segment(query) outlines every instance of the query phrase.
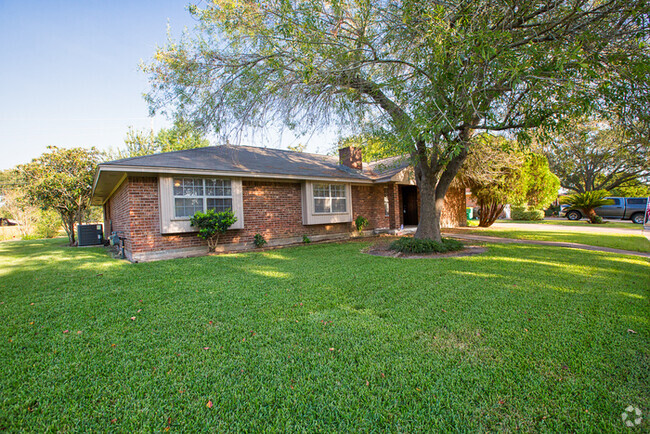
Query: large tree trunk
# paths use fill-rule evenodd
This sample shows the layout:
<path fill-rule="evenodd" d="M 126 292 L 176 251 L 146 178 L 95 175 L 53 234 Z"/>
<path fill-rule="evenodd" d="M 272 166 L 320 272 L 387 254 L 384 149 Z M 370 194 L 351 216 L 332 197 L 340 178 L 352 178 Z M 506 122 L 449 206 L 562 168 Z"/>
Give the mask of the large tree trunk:
<path fill-rule="evenodd" d="M 435 190 L 423 184 L 420 188 L 420 209 L 418 226 L 414 237 L 421 239 L 430 239 L 441 243 L 440 218 L 444 202 L 444 198 L 435 198 Z"/>
<path fill-rule="evenodd" d="M 427 162 L 424 145 L 418 147 L 418 153 L 419 161 L 415 168 L 415 178 L 420 191 L 420 206 L 419 223 L 414 237 L 421 239 L 430 239 L 438 242 L 442 241 L 440 225 L 445 196 L 453 180 L 467 156 L 468 150 L 466 144 L 469 139 L 469 133 L 463 134 L 465 144 L 445 167 L 438 164 L 437 158 Z"/>
<path fill-rule="evenodd" d="M 74 214 L 72 215 L 58 211 L 61 217 L 64 225 L 64 228 L 68 236 L 70 246 L 75 246 L 75 227 L 76 217 Z"/>
<path fill-rule="evenodd" d="M 496 221 L 503 210 L 504 206 L 495 202 L 491 202 L 487 204 L 480 202 L 480 212 L 479 227 L 489 227 Z"/>
<path fill-rule="evenodd" d="M 591 223 L 594 224 L 602 223 L 602 219 L 599 219 L 599 217 L 593 208 L 587 208 L 589 209 L 584 209 L 582 210 L 586 215 Z"/>

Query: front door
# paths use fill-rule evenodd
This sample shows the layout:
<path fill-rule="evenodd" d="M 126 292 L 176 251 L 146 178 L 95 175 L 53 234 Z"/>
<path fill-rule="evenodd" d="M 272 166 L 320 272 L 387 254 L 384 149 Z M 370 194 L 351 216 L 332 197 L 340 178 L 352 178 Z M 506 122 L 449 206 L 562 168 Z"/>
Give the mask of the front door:
<path fill-rule="evenodd" d="M 410 226 L 417 225 L 419 220 L 418 209 L 417 186 L 402 186 L 403 223 L 406 226 Z"/>

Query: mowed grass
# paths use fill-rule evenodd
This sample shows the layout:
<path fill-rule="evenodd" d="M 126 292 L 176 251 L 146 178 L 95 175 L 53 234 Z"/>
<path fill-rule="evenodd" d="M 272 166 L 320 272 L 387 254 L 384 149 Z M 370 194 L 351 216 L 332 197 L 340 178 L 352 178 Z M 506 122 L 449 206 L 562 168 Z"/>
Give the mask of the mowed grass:
<path fill-rule="evenodd" d="M 564 226 L 587 227 L 599 227 L 606 228 L 627 229 L 643 231 L 643 225 L 633 223 L 629 221 L 607 221 L 601 225 L 594 225 L 585 219 L 577 221 L 571 221 L 567 219 L 547 219 L 539 221 L 528 221 L 522 220 L 500 219 L 495 222 L 505 224 L 512 223 L 519 224 L 542 225 L 555 225 Z M 478 220 L 468 220 L 468 226 L 478 226 Z"/>
<path fill-rule="evenodd" d="M 623 229 L 629 229 L 643 231 L 643 225 L 635 224 L 628 220 L 624 221 L 615 221 L 609 220 L 602 224 L 595 225 L 590 223 L 588 220 L 584 219 L 576 221 L 572 221 L 567 219 L 547 219 L 539 221 L 533 221 L 513 220 L 506 219 L 502 220 L 498 220 L 497 223 L 544 224 L 566 226 L 589 227 L 597 227 Z"/>
<path fill-rule="evenodd" d="M 478 228 L 465 232 L 470 234 L 525 240 L 536 240 L 577 243 L 582 244 L 640 252 L 650 252 L 650 242 L 643 234 L 601 233 L 570 231 L 544 231 L 526 230 L 515 228 Z"/>
<path fill-rule="evenodd" d="M 628 404 L 650 410 L 649 263 L 644 258 L 558 248 L 518 245 L 493 245 L 481 256 L 438 259 L 397 259 L 361 254 L 365 242 L 314 245 L 270 251 L 135 264 L 110 259 L 102 248 L 66 248 L 59 240 L 0 243 L 0 429 L 10 431 L 226 431 L 498 431 L 627 432 L 620 415 Z"/>

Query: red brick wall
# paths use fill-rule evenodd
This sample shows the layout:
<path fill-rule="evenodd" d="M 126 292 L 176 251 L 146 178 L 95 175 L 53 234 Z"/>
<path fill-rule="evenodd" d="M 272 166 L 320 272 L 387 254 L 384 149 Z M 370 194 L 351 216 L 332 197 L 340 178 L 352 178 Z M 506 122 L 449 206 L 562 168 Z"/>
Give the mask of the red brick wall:
<path fill-rule="evenodd" d="M 445 197 L 444 206 L 441 216 L 441 227 L 446 228 L 450 227 L 467 226 L 465 207 L 465 190 L 461 188 L 450 187 Z M 387 221 L 387 226 L 393 229 L 399 229 L 403 222 L 403 211 L 402 196 L 399 184 L 388 184 L 387 188 L 389 196 L 390 206 L 390 214 Z M 420 211 L 420 202 L 421 198 L 418 190 L 418 215 Z"/>
<path fill-rule="evenodd" d="M 402 222 L 403 215 L 402 210 L 401 196 L 398 184 L 392 183 L 388 185 L 389 203 L 390 203 L 389 218 L 389 227 L 392 229 L 399 229 Z"/>
<path fill-rule="evenodd" d="M 302 225 L 301 182 L 245 181 L 242 184 L 244 209 L 244 229 L 230 230 L 219 238 L 219 244 L 252 242 L 255 234 L 260 233 L 267 240 L 297 237 L 302 235 L 341 234 L 351 232 L 354 228 L 354 223 L 344 223 L 325 225 Z M 196 233 L 165 235 L 160 234 L 160 215 L 158 195 L 158 179 L 154 177 L 129 177 L 107 202 L 106 214 L 112 223 L 112 231 L 125 231 L 127 256 L 131 258 L 133 254 L 165 250 L 206 246 L 206 242 L 197 237 Z M 362 215 L 370 221 L 367 229 L 393 227 L 395 220 L 401 222 L 401 205 L 399 201 L 399 190 L 397 185 L 351 186 L 352 196 L 353 218 Z M 384 195 L 386 191 L 397 201 L 397 207 L 391 207 L 389 216 L 385 216 Z M 453 221 L 457 213 L 451 212 L 446 220 Z M 461 213 L 464 217 L 464 200 Z M 457 208 L 456 202 L 449 202 Z"/>
<path fill-rule="evenodd" d="M 327 225 L 302 225 L 301 184 L 265 181 L 243 181 L 244 229 L 230 230 L 219 238 L 219 243 L 233 243 L 252 242 L 255 234 L 260 233 L 268 240 L 306 235 L 310 236 L 331 233 L 349 233 L 353 228 L 352 223 L 343 223 Z M 129 177 L 108 202 L 110 217 L 114 230 L 123 230 L 127 238 L 126 246 L 128 258 L 137 253 L 173 249 L 206 246 L 206 242 L 197 237 L 196 233 L 165 235 L 160 234 L 160 216 L 158 196 L 158 179 Z M 379 218 L 374 207 L 366 200 L 360 207 L 371 221 L 367 229 L 373 229 Z M 354 187 L 352 196 L 354 216 L 360 215 L 355 209 L 355 197 L 360 197 L 358 192 Z M 379 197 L 380 188 L 374 186 L 373 194 Z M 383 195 L 380 197 L 383 211 Z"/>
<path fill-rule="evenodd" d="M 124 233 L 119 235 L 127 237 L 125 244 L 125 250 L 130 251 L 131 249 L 130 241 L 131 235 L 130 212 L 129 185 L 128 180 L 125 180 L 105 205 L 105 216 L 109 218 L 105 223 L 106 231 L 108 236 L 112 232 L 122 231 Z"/>
<path fill-rule="evenodd" d="M 449 188 L 445 197 L 443 210 L 441 214 L 441 227 L 446 228 L 462 226 L 467 226 L 465 189 L 461 187 L 455 187 L 453 186 Z"/>
<path fill-rule="evenodd" d="M 389 216 L 385 216 L 384 199 L 385 190 L 383 185 L 379 185 L 359 186 L 353 185 L 351 189 L 352 191 L 353 217 L 355 219 L 359 216 L 365 217 L 369 222 L 368 226 L 364 229 L 368 230 L 376 228 L 389 228 Z"/>

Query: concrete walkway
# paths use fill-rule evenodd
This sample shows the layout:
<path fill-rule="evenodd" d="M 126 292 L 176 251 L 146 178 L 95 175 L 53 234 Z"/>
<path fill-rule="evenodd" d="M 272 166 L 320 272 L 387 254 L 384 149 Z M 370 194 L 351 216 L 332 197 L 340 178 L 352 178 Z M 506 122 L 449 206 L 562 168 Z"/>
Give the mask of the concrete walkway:
<path fill-rule="evenodd" d="M 561 247 L 606 252 L 629 255 L 650 258 L 650 253 L 632 251 L 587 245 L 576 243 L 533 240 L 525 240 L 487 236 L 470 234 L 454 233 L 444 233 L 443 236 L 454 238 L 472 241 L 511 244 L 528 244 Z"/>

